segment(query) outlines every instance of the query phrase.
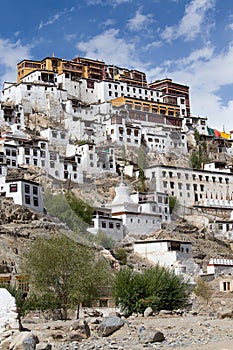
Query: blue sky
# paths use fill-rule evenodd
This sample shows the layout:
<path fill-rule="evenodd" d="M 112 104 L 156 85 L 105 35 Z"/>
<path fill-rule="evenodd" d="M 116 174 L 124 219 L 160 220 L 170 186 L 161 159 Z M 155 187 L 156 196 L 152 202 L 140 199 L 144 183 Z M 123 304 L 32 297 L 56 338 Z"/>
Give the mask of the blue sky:
<path fill-rule="evenodd" d="M 16 64 L 23 59 L 31 59 L 40 60 L 53 54 L 57 57 L 69 59 L 79 56 L 102 60 L 109 64 L 146 71 L 148 82 L 168 77 L 179 83 L 190 85 L 191 110 L 194 115 L 207 116 L 211 127 L 228 131 L 233 129 L 233 0 L 45 0 L 35 1 L 1 0 L 0 21 L 1 25 L 0 40 L 0 76 L 1 84 L 5 81 L 16 82 Z"/>

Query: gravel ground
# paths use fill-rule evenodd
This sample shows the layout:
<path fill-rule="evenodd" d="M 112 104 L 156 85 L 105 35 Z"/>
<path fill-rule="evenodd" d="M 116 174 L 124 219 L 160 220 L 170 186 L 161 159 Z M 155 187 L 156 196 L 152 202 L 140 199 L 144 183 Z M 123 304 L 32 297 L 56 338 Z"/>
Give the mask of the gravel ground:
<path fill-rule="evenodd" d="M 127 319 L 124 326 L 110 336 L 106 337 L 99 337 L 94 329 L 93 325 L 89 324 L 91 328 L 91 335 L 88 339 L 84 339 L 82 342 L 72 341 L 70 337 L 70 328 L 73 321 L 50 321 L 41 323 L 39 320 L 35 320 L 31 323 L 24 325 L 31 330 L 38 336 L 40 343 L 49 342 L 52 346 L 52 350 L 93 350 L 100 349 L 105 350 L 109 349 L 122 350 L 138 350 L 148 348 L 159 350 L 173 349 L 214 350 L 233 350 L 233 319 L 228 318 L 224 319 L 218 319 L 213 317 L 195 316 L 191 316 L 173 317 L 162 317 L 154 316 L 146 318 L 144 317 L 131 317 Z M 139 330 L 142 325 L 148 330 L 152 328 L 163 332 L 165 339 L 163 342 L 159 343 L 140 344 L 138 337 Z"/>

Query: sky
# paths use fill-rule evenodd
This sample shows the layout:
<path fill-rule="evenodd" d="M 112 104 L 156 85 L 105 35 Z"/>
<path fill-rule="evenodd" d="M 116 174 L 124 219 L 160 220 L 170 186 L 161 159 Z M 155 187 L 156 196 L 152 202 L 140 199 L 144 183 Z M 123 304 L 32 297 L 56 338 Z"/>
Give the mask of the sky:
<path fill-rule="evenodd" d="M 102 60 L 107 64 L 113 64 L 121 67 L 140 70 L 146 73 L 148 83 L 158 79 L 170 78 L 175 82 L 190 86 L 191 113 L 195 116 L 208 117 L 208 126 L 228 132 L 233 129 L 233 0 L 43 0 L 37 1 L 1 0 L 0 25 L 0 82 L 2 87 L 4 81 L 16 82 L 16 75 L 17 63 L 24 59 L 40 60 L 51 55 L 69 60 L 79 57 Z"/>

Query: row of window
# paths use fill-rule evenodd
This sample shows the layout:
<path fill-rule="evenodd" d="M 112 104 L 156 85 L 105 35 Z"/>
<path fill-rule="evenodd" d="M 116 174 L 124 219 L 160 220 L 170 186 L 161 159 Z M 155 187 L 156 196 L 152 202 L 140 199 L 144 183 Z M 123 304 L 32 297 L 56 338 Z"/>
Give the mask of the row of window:
<path fill-rule="evenodd" d="M 174 189 L 177 184 L 178 189 L 180 190 L 184 189 L 188 191 L 191 189 L 191 185 L 189 184 L 178 183 L 176 184 L 175 182 L 171 181 L 169 184 L 171 189 Z M 198 185 L 199 184 L 193 184 L 193 189 L 194 191 L 198 191 Z M 205 188 L 203 184 L 201 184 L 199 185 L 200 187 L 200 191 L 203 192 L 204 192 Z M 163 181 L 163 187 L 166 188 L 168 187 L 168 183 L 167 181 Z"/>
<path fill-rule="evenodd" d="M 38 187 L 36 186 L 31 186 L 27 184 L 24 184 L 24 192 L 28 194 L 33 193 L 33 195 L 38 195 Z M 13 192 L 17 192 L 18 190 L 18 185 L 17 183 L 15 184 L 10 184 L 10 190 L 11 194 Z"/>
<path fill-rule="evenodd" d="M 113 229 L 115 228 L 119 230 L 121 227 L 120 223 L 109 222 L 107 223 L 106 221 L 102 221 L 101 223 L 101 227 L 103 228 L 107 228 L 107 225 L 109 229 Z"/>
<path fill-rule="evenodd" d="M 223 183 L 224 180 L 226 184 L 229 184 L 229 178 L 222 179 L 224 178 L 221 177 L 211 176 L 207 175 L 203 175 L 199 174 L 200 175 L 194 174 L 186 174 L 188 173 L 183 174 L 179 172 L 176 173 L 176 174 L 172 172 L 168 172 L 168 175 L 166 171 L 162 171 L 162 177 L 167 177 L 172 178 L 177 176 L 178 179 L 180 179 L 184 176 L 186 180 L 189 180 L 190 178 L 193 180 L 205 181 L 208 182 L 212 180 L 213 183 L 215 183 L 218 179 L 219 183 Z M 153 173 L 155 177 L 155 172 L 152 173 L 152 177 L 153 177 Z"/>
<path fill-rule="evenodd" d="M 143 91 L 145 94 L 145 95 L 150 94 L 151 96 L 155 96 L 159 97 L 159 92 L 157 91 L 143 89 L 143 90 L 141 88 L 129 87 L 127 86 L 126 90 L 128 91 L 126 92 L 130 92 L 130 89 L 133 93 L 137 93 L 142 94 Z M 113 87 L 113 85 L 112 84 L 108 84 L 109 89 L 112 89 Z M 118 85 L 114 84 L 114 89 L 117 90 L 118 90 Z M 124 86 L 121 86 L 121 91 L 124 91 Z"/>

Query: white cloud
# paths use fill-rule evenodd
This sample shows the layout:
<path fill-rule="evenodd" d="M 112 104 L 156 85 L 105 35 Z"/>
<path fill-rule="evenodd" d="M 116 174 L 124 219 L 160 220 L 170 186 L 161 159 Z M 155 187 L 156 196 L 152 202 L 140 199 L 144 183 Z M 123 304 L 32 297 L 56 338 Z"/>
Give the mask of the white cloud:
<path fill-rule="evenodd" d="M 103 21 L 102 26 L 103 27 L 113 26 L 115 23 L 116 22 L 115 19 L 111 18 L 107 19 L 104 23 Z"/>
<path fill-rule="evenodd" d="M 18 63 L 25 58 L 30 59 L 31 55 L 30 51 L 32 47 L 32 46 L 29 45 L 23 46 L 19 40 L 15 42 L 11 42 L 10 40 L 6 39 L 0 39 L 0 56 L 1 78 L 1 84 L 5 81 L 12 82 L 16 82 L 17 78 L 16 68 Z"/>
<path fill-rule="evenodd" d="M 72 33 L 70 34 L 64 34 L 64 39 L 69 42 L 76 39 L 77 35 L 76 33 Z"/>
<path fill-rule="evenodd" d="M 152 49 L 161 47 L 163 45 L 162 41 L 155 41 L 148 43 L 144 48 L 144 50 L 148 50 L 147 51 Z"/>
<path fill-rule="evenodd" d="M 204 27 L 206 32 L 210 28 L 207 24 L 207 15 L 208 11 L 214 8 L 216 0 L 193 0 L 187 4 L 185 8 L 185 13 L 183 17 L 180 21 L 177 26 L 166 26 L 164 31 L 161 33 L 161 37 L 165 40 L 170 41 L 174 40 L 180 37 L 184 37 L 184 39 L 188 41 L 196 38 L 198 34 L 200 34 L 203 30 Z"/>
<path fill-rule="evenodd" d="M 144 15 L 141 13 L 141 9 L 140 9 L 136 11 L 135 16 L 128 21 L 127 26 L 129 30 L 139 32 L 137 31 L 141 31 L 144 27 L 144 30 L 147 25 L 153 22 L 153 18 L 151 14 Z"/>
<path fill-rule="evenodd" d="M 72 8 L 66 8 L 62 11 L 57 13 L 52 16 L 46 21 L 45 22 L 41 21 L 39 26 L 38 28 L 39 30 L 46 26 L 51 25 L 58 20 L 63 16 L 74 11 L 74 7 L 70 7 Z"/>
<path fill-rule="evenodd" d="M 85 56 L 94 59 L 104 60 L 107 63 L 117 64 L 116 65 L 129 67 L 131 66 L 138 67 L 140 63 L 137 57 L 137 50 L 133 41 L 129 42 L 129 41 L 126 42 L 122 37 L 118 37 L 119 30 L 115 29 L 111 29 L 105 31 L 102 33 L 93 37 L 88 41 L 87 40 L 77 43 L 76 47 L 83 52 Z"/>
<path fill-rule="evenodd" d="M 173 79 L 173 81 L 190 86 L 191 105 L 191 109 L 194 115 L 206 116 L 208 117 L 209 125 L 222 129 L 224 124 L 227 130 L 232 129 L 233 101 L 233 94 L 228 101 L 221 100 L 221 88 L 224 88 L 233 84 L 233 72 L 232 68 L 233 56 L 233 42 L 227 49 L 218 54 L 214 54 L 214 48 L 209 45 L 208 47 L 194 51 L 188 56 L 173 62 L 171 66 L 167 61 L 159 67 L 150 70 L 147 74 L 151 80 L 160 79 L 165 77 L 169 77 Z"/>
<path fill-rule="evenodd" d="M 131 0 L 87 0 L 87 4 L 90 5 L 110 5 L 115 6 L 125 3 L 129 3 L 133 1 Z"/>

